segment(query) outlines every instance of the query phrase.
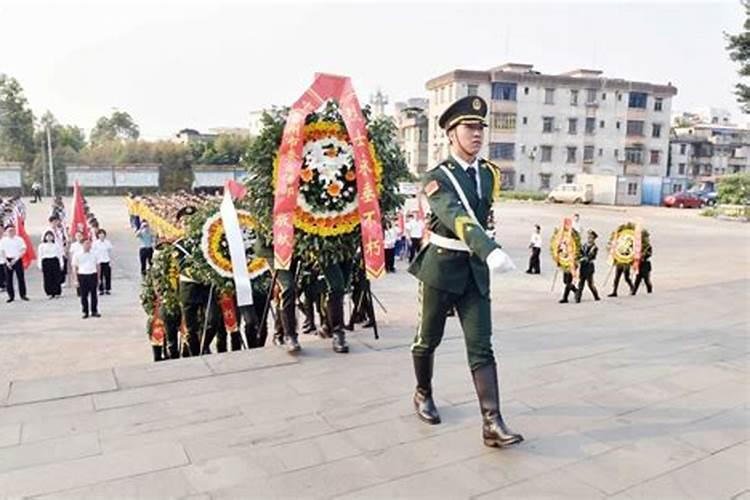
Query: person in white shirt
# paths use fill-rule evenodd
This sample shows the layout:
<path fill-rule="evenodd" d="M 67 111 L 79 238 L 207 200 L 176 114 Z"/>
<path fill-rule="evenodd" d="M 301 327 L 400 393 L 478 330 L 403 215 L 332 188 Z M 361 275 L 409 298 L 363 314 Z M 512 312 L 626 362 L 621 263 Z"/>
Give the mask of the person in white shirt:
<path fill-rule="evenodd" d="M 68 260 L 66 256 L 66 249 L 68 241 L 67 234 L 61 219 L 58 215 L 52 215 L 48 218 L 49 226 L 47 231 L 51 231 L 54 236 L 54 242 L 59 249 L 63 259 L 62 269 L 60 274 L 61 286 L 64 286 L 64 284 L 68 270 Z"/>
<path fill-rule="evenodd" d="M 579 235 L 580 237 L 582 234 L 582 227 L 580 223 L 580 215 L 576 212 L 573 217 L 572 225 L 571 225 L 573 230 L 574 229 Z"/>
<path fill-rule="evenodd" d="M 529 264 L 526 273 L 531 274 L 540 274 L 540 256 L 542 244 L 541 233 L 541 229 L 539 225 L 535 225 L 535 229 L 531 236 L 529 245 L 530 253 Z"/>
<path fill-rule="evenodd" d="M 2 265 L 6 266 L 5 270 L 6 278 L 6 291 L 8 295 L 7 303 L 14 302 L 15 296 L 13 274 L 17 275 L 19 294 L 22 300 L 28 301 L 22 257 L 26 252 L 27 248 L 23 239 L 16 234 L 16 230 L 13 225 L 9 225 L 5 230 L 5 234 L 0 241 L 0 252 L 3 258 Z"/>
<path fill-rule="evenodd" d="M 411 263 L 420 249 L 421 249 L 422 239 L 424 232 L 425 225 L 423 221 L 416 219 L 413 214 L 409 214 L 405 230 L 410 239 L 409 258 L 409 262 Z"/>
<path fill-rule="evenodd" d="M 96 255 L 92 250 L 92 243 L 90 239 L 85 239 L 82 244 L 82 252 L 76 253 L 72 260 L 73 270 L 77 281 L 84 319 L 89 318 L 89 311 L 93 317 L 100 317 L 98 310 L 98 305 L 97 288 L 99 272 L 99 266 Z"/>
<path fill-rule="evenodd" d="M 100 266 L 99 294 L 102 295 L 106 293 L 108 296 L 111 292 L 111 260 L 112 244 L 107 238 L 106 230 L 100 228 L 97 232 L 97 239 L 92 246 L 93 250 L 97 256 L 98 262 Z"/>
<path fill-rule="evenodd" d="M 3 251 L 2 247 L 0 247 L 0 292 L 5 292 L 5 255 Z M 5 233 L 5 227 L 2 223 L 2 217 L 0 214 L 0 240 L 2 240 Z"/>
<path fill-rule="evenodd" d="M 39 244 L 37 253 L 38 261 L 38 266 L 43 275 L 43 288 L 48 297 L 52 299 L 61 296 L 62 273 L 63 259 L 62 249 L 56 242 L 55 236 L 53 230 L 48 230 L 44 233 L 42 242 Z"/>
<path fill-rule="evenodd" d="M 75 256 L 83 251 L 83 243 L 84 237 L 83 232 L 79 231 L 74 234 L 74 240 L 69 246 L 68 252 L 69 254 L 69 260 L 72 268 L 72 263 Z M 75 282 L 75 271 L 72 271 L 72 278 Z M 77 295 L 80 295 L 79 290 L 77 290 Z"/>
<path fill-rule="evenodd" d="M 386 272 L 395 272 L 395 250 L 396 242 L 399 236 L 399 232 L 397 228 L 393 227 L 393 225 L 390 221 L 386 221 L 385 225 L 384 238 L 385 262 L 385 266 Z"/>

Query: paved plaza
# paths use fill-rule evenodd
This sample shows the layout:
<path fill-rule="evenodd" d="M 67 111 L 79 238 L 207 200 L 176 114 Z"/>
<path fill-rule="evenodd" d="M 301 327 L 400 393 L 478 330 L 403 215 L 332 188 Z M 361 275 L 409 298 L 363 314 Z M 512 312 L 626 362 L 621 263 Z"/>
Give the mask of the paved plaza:
<path fill-rule="evenodd" d="M 49 302 L 43 295 L 37 268 L 28 270 L 31 302 L 0 305 L 0 498 L 383 498 L 750 499 L 750 382 L 748 378 L 750 307 L 750 225 L 704 218 L 695 211 L 656 208 L 586 207 L 502 202 L 496 209 L 498 239 L 520 268 L 493 281 L 493 317 L 504 414 L 511 427 L 526 436 L 526 442 L 506 450 L 486 449 L 480 440 L 480 417 L 457 319 L 449 320 L 445 338 L 436 356 L 435 394 L 444 422 L 436 427 L 423 424 L 412 413 L 413 374 L 408 348 L 416 326 L 416 282 L 399 262 L 397 272 L 373 283 L 374 291 L 388 312 L 379 311 L 381 340 L 373 340 L 371 330 L 359 330 L 350 336 L 351 354 L 334 355 L 329 342 L 304 335 L 302 355 L 294 358 L 274 348 L 154 363 L 144 330 L 145 316 L 140 309 L 136 248 L 122 198 L 91 198 L 90 204 L 115 244 L 113 295 L 102 299 L 102 319 L 81 320 L 76 295 L 66 288 L 64 299 Z M 585 292 L 582 304 L 558 304 L 562 284 L 550 290 L 554 273 L 547 251 L 543 252 L 541 276 L 524 275 L 532 224 L 541 223 L 545 242 L 561 218 L 579 209 L 582 226 L 600 233 L 596 281 L 605 296 L 607 235 L 622 222 L 639 219 L 652 234 L 654 294 L 625 295 L 595 303 Z M 36 242 L 49 206 L 29 205 L 29 227 Z"/>

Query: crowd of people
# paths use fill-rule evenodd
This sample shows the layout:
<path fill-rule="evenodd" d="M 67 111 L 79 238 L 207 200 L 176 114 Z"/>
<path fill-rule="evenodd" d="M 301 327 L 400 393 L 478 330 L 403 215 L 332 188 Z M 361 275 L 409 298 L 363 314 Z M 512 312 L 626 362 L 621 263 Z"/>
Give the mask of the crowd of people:
<path fill-rule="evenodd" d="M 29 301 L 26 279 L 26 273 L 35 260 L 42 277 L 42 290 L 49 299 L 57 299 L 63 296 L 63 289 L 70 285 L 75 291 L 80 300 L 83 317 L 99 317 L 98 296 L 112 294 L 112 244 L 82 194 L 78 199 L 81 205 L 80 216 L 69 222 L 62 196 L 53 197 L 47 220 L 48 224 L 41 232 L 41 238 L 35 250 L 24 226 L 25 206 L 21 198 L 17 196 L 4 201 L 0 205 L 3 234 L 0 240 L 0 258 L 3 264 L 0 268 L 0 288 L 6 292 L 8 304 L 16 299 L 16 288 L 21 300 Z"/>

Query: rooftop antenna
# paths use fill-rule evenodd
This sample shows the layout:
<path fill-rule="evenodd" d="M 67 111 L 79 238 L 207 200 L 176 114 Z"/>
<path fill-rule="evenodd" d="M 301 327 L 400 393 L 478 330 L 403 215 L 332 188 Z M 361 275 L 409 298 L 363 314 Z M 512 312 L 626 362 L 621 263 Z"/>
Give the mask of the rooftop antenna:
<path fill-rule="evenodd" d="M 383 116 L 385 113 L 385 107 L 389 102 L 388 96 L 382 93 L 381 89 L 379 87 L 375 95 L 371 95 L 370 99 L 370 103 L 373 109 L 373 116 L 376 117 Z"/>

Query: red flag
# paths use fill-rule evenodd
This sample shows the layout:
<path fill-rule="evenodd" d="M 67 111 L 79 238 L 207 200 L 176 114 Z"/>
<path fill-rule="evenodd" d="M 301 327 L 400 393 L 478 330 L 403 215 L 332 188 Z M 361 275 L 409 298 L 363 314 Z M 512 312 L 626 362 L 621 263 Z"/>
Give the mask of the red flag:
<path fill-rule="evenodd" d="M 26 250 L 22 257 L 22 264 L 24 269 L 28 269 L 31 264 L 37 257 L 31 240 L 25 229 L 24 217 L 18 213 L 16 223 L 18 236 L 24 240 L 26 246 Z"/>
<path fill-rule="evenodd" d="M 233 199 L 238 199 L 242 198 L 246 195 L 247 189 L 240 183 L 236 181 L 232 180 L 227 180 L 224 187 L 225 191 L 229 190 L 230 194 Z"/>
<path fill-rule="evenodd" d="M 80 188 L 78 181 L 76 181 L 74 185 L 72 219 L 70 230 L 70 237 L 75 239 L 75 234 L 80 231 L 82 232 L 85 239 L 89 237 L 90 233 L 85 213 L 83 197 Z"/>
<path fill-rule="evenodd" d="M 405 231 L 405 226 L 404 215 L 403 211 L 399 211 L 398 216 L 397 222 L 399 230 L 399 235 L 403 235 Z"/>

